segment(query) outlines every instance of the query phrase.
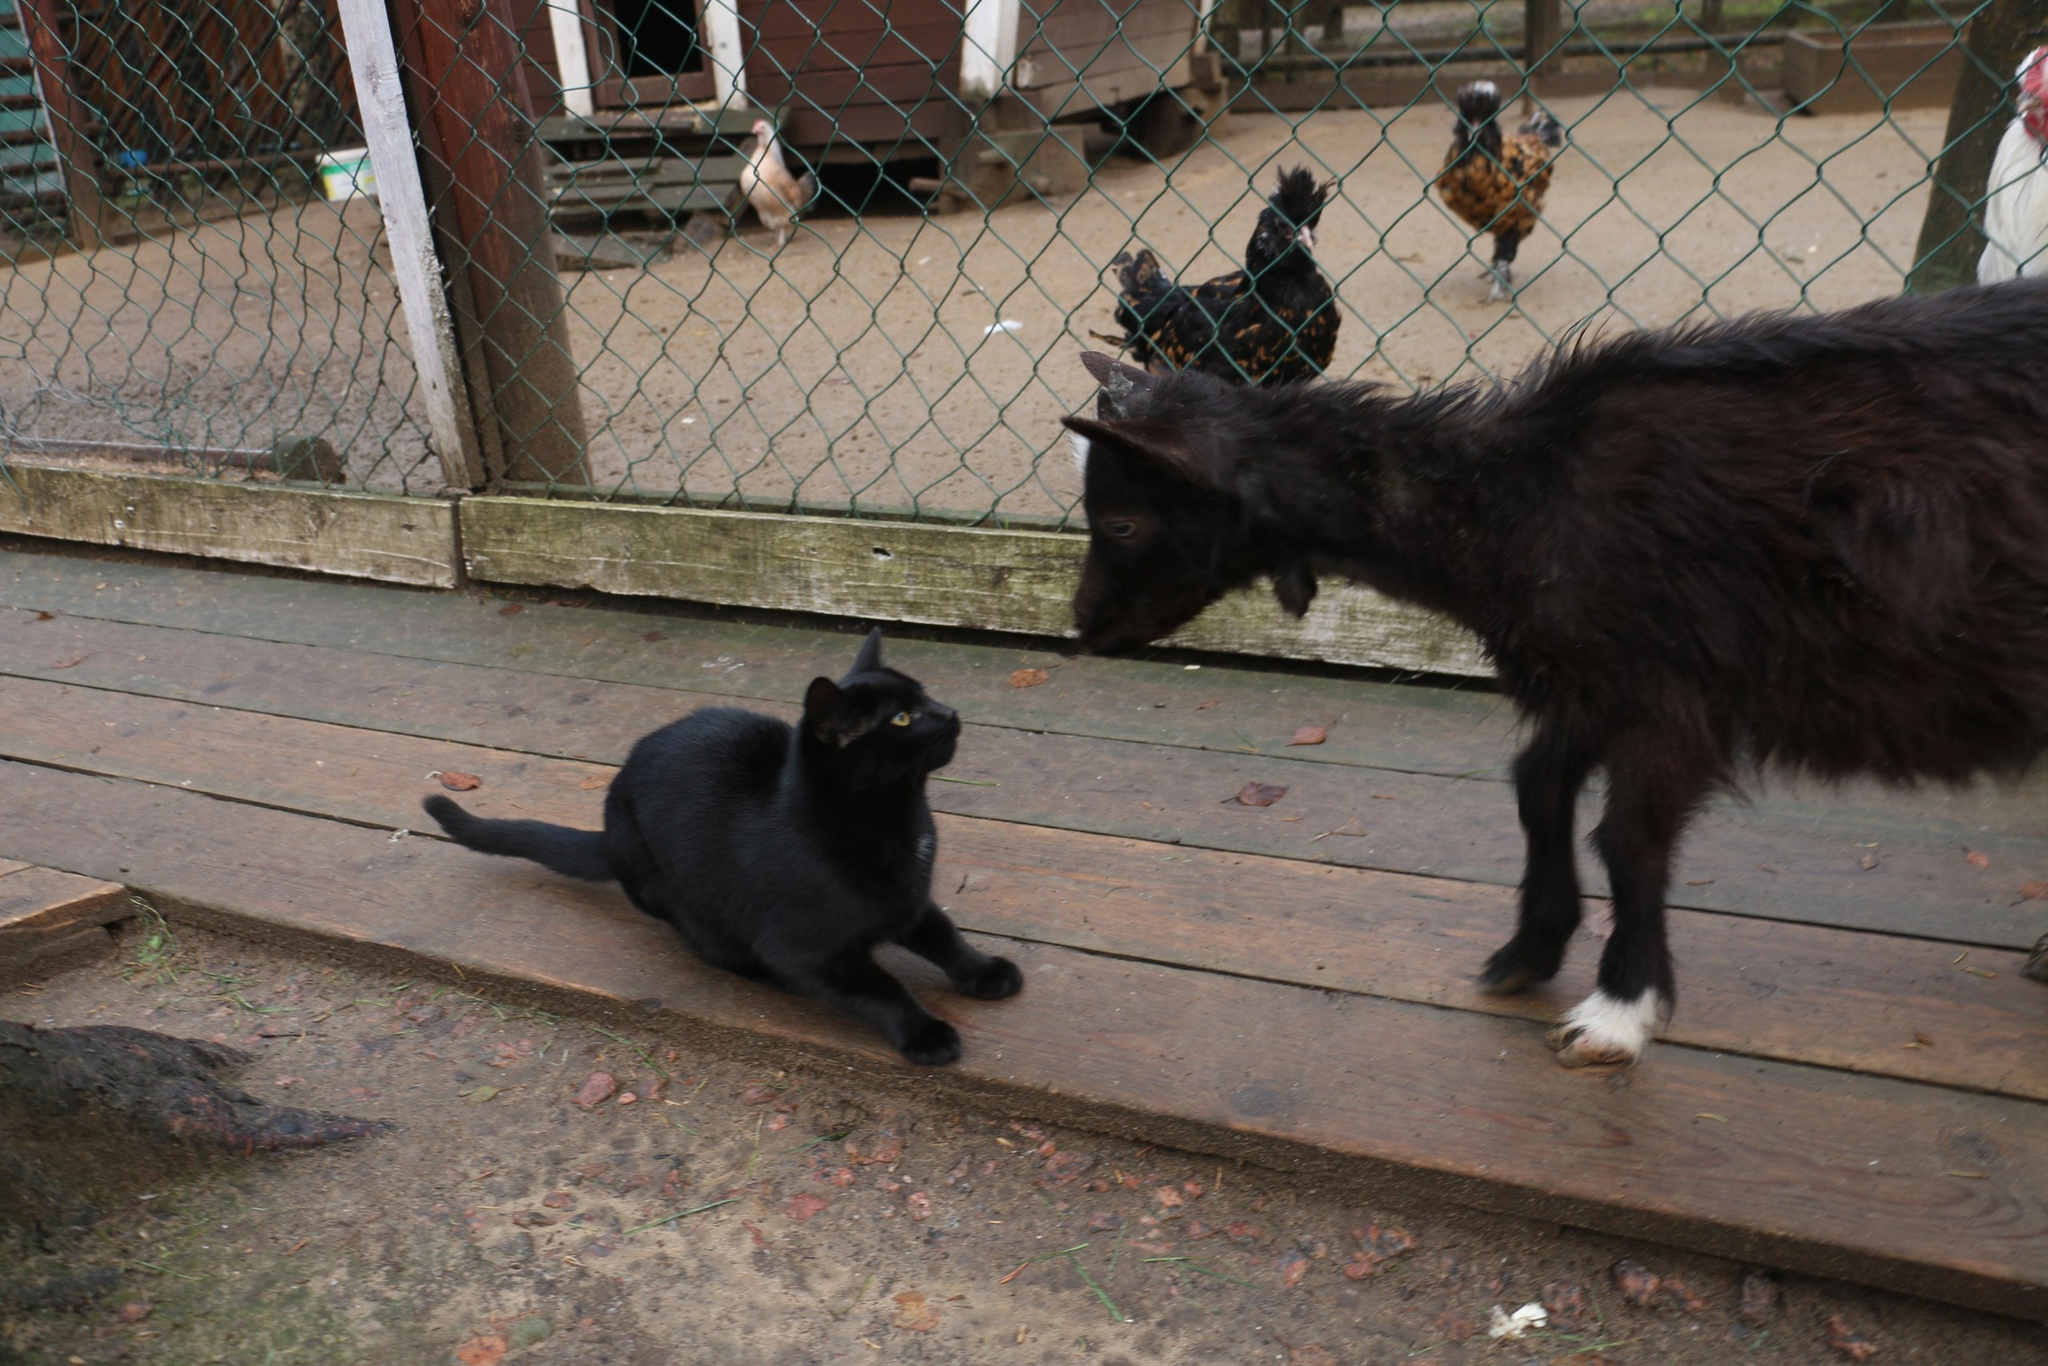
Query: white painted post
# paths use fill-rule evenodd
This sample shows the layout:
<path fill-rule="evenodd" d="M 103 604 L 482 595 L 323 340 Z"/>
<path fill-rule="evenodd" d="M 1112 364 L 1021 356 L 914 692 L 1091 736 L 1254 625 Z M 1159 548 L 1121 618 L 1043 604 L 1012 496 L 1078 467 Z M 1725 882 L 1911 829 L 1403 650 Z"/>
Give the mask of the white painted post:
<path fill-rule="evenodd" d="M 742 26 L 734 0 L 706 0 L 700 12 L 703 31 L 709 42 L 709 55 L 712 66 L 715 99 L 722 108 L 745 104 L 746 89 L 744 44 Z"/>
<path fill-rule="evenodd" d="M 587 118 L 595 112 L 588 47 L 583 20 L 577 0 L 547 0 L 552 35 L 563 102 L 569 112 Z"/>
<path fill-rule="evenodd" d="M 485 483 L 485 471 L 434 240 L 388 14 L 383 0 L 339 0 L 339 10 L 387 238 L 391 247 L 394 274 L 411 341 L 432 447 L 450 487 L 475 488 Z"/>
<path fill-rule="evenodd" d="M 1021 0 L 969 0 L 964 22 L 960 72 L 960 95 L 971 104 L 994 100 L 1008 84 L 1016 57 Z"/>

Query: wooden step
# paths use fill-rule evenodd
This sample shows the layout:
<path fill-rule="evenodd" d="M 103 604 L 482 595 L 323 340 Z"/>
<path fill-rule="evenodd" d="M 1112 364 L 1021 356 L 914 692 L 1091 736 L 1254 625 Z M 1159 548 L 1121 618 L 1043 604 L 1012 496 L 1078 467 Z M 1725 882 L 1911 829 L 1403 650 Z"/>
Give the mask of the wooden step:
<path fill-rule="evenodd" d="M 109 942 L 105 926 L 130 915 L 128 892 L 121 884 L 14 860 L 0 859 L 0 974 L 12 976 L 83 949 L 102 946 Z"/>
<path fill-rule="evenodd" d="M 939 896 L 970 928 L 1128 957 L 1539 1021 L 1590 991 L 1598 941 L 1585 931 L 1569 968 L 1550 991 L 1520 998 L 1486 997 L 1471 986 L 1486 954 L 1510 932 L 1514 897 L 1506 888 L 1112 838 L 1010 822 L 943 816 Z M 2048 1101 L 2048 992 L 2018 976 L 2022 955 L 1892 935 L 1814 928 L 1680 910 L 1672 918 L 1686 996 L 1667 1036 L 1682 1043 Z M 476 813 L 598 827 L 610 766 L 23 680 L 0 680 L 0 755 L 385 828 L 432 828 L 417 807 L 434 771 L 466 772 L 484 784 L 461 798 Z M 1035 889 L 1027 899 L 991 896 L 990 888 L 1023 883 Z"/>
<path fill-rule="evenodd" d="M 1557 1069 L 1532 1021 L 988 936 L 1027 971 L 1027 990 L 1009 1003 L 960 1000 L 917 965 L 899 965 L 925 998 L 964 1029 L 969 1052 L 942 1080 L 953 1093 L 1025 1112 L 1272 1163 L 1341 1165 L 1452 1199 L 2035 1317 L 2048 1314 L 2048 1105 L 1920 1083 L 1666 1044 L 1635 1071 L 1605 1075 Z M 632 910 L 612 889 L 571 883 L 515 861 L 489 860 L 435 840 L 203 796 L 185 789 L 0 762 L 0 857 L 66 860 L 84 874 L 122 877 L 175 913 L 243 931 L 332 939 L 432 968 L 571 993 L 588 1001 L 669 1013 L 681 1023 L 877 1068 L 903 1065 L 840 1017 L 698 966 L 664 927 Z M 1206 922 L 1173 885 L 1153 880 L 1159 846 L 1134 846 L 1113 862 L 1118 882 L 1138 894 L 1098 899 L 1086 917 Z M 1040 918 L 1048 883 L 988 865 L 989 891 L 1019 917 Z"/>
<path fill-rule="evenodd" d="M 957 687 L 934 693 L 978 719 L 933 801 L 943 810 L 1110 834 L 1514 886 L 1521 872 L 1522 842 L 1508 789 L 1498 782 L 1303 760 L 1281 743 L 1268 753 L 1044 731 L 1001 709 L 1015 690 L 996 669 L 944 665 Z M 764 628 L 727 629 L 723 644 L 663 654 L 665 676 L 708 689 L 693 691 L 303 645 L 19 611 L 0 614 L 0 672 L 558 755 L 619 761 L 637 736 L 693 708 L 732 700 L 708 691 L 712 681 L 759 670 L 758 692 L 798 697 L 823 658 L 782 659 L 733 642 Z M 1793 799 L 1716 803 L 1683 845 L 1673 904 L 1767 918 L 1885 930 L 1990 947 L 2026 948 L 2048 929 L 2048 902 L 2022 900 L 2020 887 L 2048 875 L 2044 822 L 2025 799 L 2001 813 L 1994 795 L 1923 793 L 1923 807 Z M 1411 731 L 1429 739 L 1455 730 L 1436 690 L 1422 690 Z M 1264 810 L 1226 802 L 1248 780 L 1288 786 L 1288 798 Z M 1268 743 L 1284 712 L 1222 724 Z M 1402 729 L 1395 698 L 1376 699 L 1371 724 L 1381 734 Z M 582 618 L 580 642 L 617 627 L 602 613 L 557 611 Z M 1198 702 L 1178 698 L 1185 725 L 1206 724 Z M 1076 717 L 1105 709 L 1106 688 L 1076 705 Z M 1149 714 L 1166 693 L 1154 683 L 1137 692 Z M 1586 859 L 1589 891 L 1603 888 L 1599 866 Z M 1243 688 L 1243 711 L 1272 690 Z M 462 609 L 499 627 L 514 618 Z M 459 636 L 464 616 L 451 614 L 444 636 Z M 934 664 L 940 646 L 910 641 Z M 398 595 L 390 616 L 400 618 L 412 595 Z M 302 605 L 301 618 L 318 618 L 318 601 Z M 530 634 L 495 652 L 522 651 Z M 762 709 L 793 715 L 787 702 Z"/>

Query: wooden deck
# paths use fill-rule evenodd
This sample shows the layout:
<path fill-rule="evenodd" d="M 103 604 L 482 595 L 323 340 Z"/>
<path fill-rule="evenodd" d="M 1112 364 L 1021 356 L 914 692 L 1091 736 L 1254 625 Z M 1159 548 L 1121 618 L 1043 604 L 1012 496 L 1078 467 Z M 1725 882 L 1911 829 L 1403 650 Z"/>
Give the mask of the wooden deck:
<path fill-rule="evenodd" d="M 1542 1048 L 1541 1022 L 1589 987 L 1596 946 L 1590 931 L 1552 993 L 1510 1002 L 1478 996 L 1469 979 L 1509 927 L 1521 845 L 1505 775 L 1513 721 L 1490 694 L 1177 661 L 1067 660 L 1047 650 L 900 640 L 889 655 L 970 721 L 958 761 L 932 792 L 941 815 L 940 896 L 960 920 L 1025 966 L 1027 991 L 1009 1003 L 963 1001 L 914 964 L 904 974 L 968 1036 L 966 1060 L 922 1081 L 986 1103 L 1212 1151 L 1401 1184 L 1445 1197 L 2010 1312 L 2048 1318 L 2048 991 L 2017 972 L 2048 913 L 2019 889 L 2048 875 L 2048 785 L 1908 795 L 1781 785 L 1711 811 L 1687 846 L 1675 893 L 1682 1000 L 1664 1043 L 1629 1073 L 1567 1073 Z M 0 857 L 130 885 L 171 914 L 249 933 L 320 937 L 482 977 L 560 990 L 872 1069 L 902 1066 L 841 1018 L 701 968 L 619 896 L 421 835 L 418 804 L 435 769 L 479 774 L 474 809 L 595 825 L 609 771 L 638 734 L 700 704 L 738 699 L 787 716 L 811 676 L 842 671 L 857 641 L 847 633 L 177 568 L 0 551 Z M 1227 800 L 1250 780 L 1289 789 L 1265 809 Z M 1330 726 L 1322 746 L 1286 745 L 1301 724 Z M 1013 688 L 1013 670 L 1047 668 L 1046 683 Z"/>

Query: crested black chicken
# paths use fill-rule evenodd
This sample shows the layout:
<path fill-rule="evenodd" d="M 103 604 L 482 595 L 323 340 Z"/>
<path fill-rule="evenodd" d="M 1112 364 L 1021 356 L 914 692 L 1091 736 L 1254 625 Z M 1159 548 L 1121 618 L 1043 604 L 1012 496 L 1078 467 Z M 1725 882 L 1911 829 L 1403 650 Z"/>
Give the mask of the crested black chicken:
<path fill-rule="evenodd" d="M 1312 257 L 1316 228 L 1332 185 L 1318 185 L 1306 166 L 1283 172 L 1247 246 L 1244 269 L 1188 287 L 1172 281 L 1149 248 L 1118 255 L 1111 264 L 1118 274 L 1120 337 L 1103 336 L 1156 374 L 1195 368 L 1233 382 L 1269 386 L 1322 374 L 1332 358 L 1341 315 L 1331 285 Z"/>
<path fill-rule="evenodd" d="M 1493 81 L 1467 83 L 1457 94 L 1458 122 L 1453 142 L 1435 183 L 1444 204 L 1477 231 L 1491 232 L 1494 242 L 1488 301 L 1506 299 L 1512 287 L 1512 266 L 1520 240 L 1534 230 L 1553 174 L 1554 159 L 1564 143 L 1564 130 L 1556 118 L 1542 110 L 1524 122 L 1515 134 L 1504 137 L 1497 122 L 1501 99 Z"/>

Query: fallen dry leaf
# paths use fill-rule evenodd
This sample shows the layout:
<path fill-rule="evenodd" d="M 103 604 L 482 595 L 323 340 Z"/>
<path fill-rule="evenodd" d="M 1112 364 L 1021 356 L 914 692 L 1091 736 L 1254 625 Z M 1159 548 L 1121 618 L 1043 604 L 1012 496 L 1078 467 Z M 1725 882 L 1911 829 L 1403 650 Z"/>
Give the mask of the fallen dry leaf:
<path fill-rule="evenodd" d="M 1276 1261 L 1276 1267 L 1281 1272 L 1284 1284 L 1290 1288 L 1298 1287 L 1306 1275 L 1308 1268 L 1308 1258 L 1298 1251 L 1285 1254 Z"/>
<path fill-rule="evenodd" d="M 1184 1197 L 1171 1187 L 1161 1187 L 1153 1192 L 1155 1198 L 1162 1208 L 1170 1209 L 1182 1206 L 1185 1202 Z"/>
<path fill-rule="evenodd" d="M 1583 1325 L 1589 1310 L 1582 1288 L 1574 1283 L 1550 1283 L 1544 1287 L 1540 1303 L 1549 1316 L 1549 1326 L 1565 1332 L 1573 1332 Z"/>
<path fill-rule="evenodd" d="M 1660 1278 L 1639 1262 L 1630 1257 L 1617 1262 L 1612 1269 L 1613 1283 L 1624 1299 L 1633 1305 L 1640 1307 L 1646 1306 L 1661 1286 Z"/>
<path fill-rule="evenodd" d="M 2048 899 L 2048 882 L 2037 881 L 2024 884 L 2020 889 L 2021 900 L 2039 900 Z"/>
<path fill-rule="evenodd" d="M 523 605 L 515 603 L 502 606 L 497 613 L 502 617 L 509 617 L 518 614 L 523 611 Z"/>
<path fill-rule="evenodd" d="M 1990 864 L 1990 857 L 1981 851 L 1965 849 L 1965 855 L 1966 861 L 1979 868 L 1988 868 Z"/>
<path fill-rule="evenodd" d="M 1200 711 L 1212 709 L 1220 705 L 1220 699 L 1212 699 L 1198 704 L 1195 710 Z"/>
<path fill-rule="evenodd" d="M 482 784 L 481 778 L 475 775 L 459 772 L 445 771 L 439 774 L 439 782 L 446 789 L 456 791 L 468 791 L 478 789 Z"/>
<path fill-rule="evenodd" d="M 473 1335 L 457 1347 L 455 1353 L 456 1360 L 464 1366 L 495 1366 L 504 1356 L 509 1347 L 506 1338 L 498 1334 Z"/>
<path fill-rule="evenodd" d="M 588 791 L 606 787 L 610 781 L 609 775 L 600 774 L 587 777 L 578 784 L 579 788 Z"/>
<path fill-rule="evenodd" d="M 1091 1170 L 1097 1161 L 1092 1155 L 1064 1152 L 1050 1156 L 1038 1176 L 1034 1178 L 1034 1184 L 1046 1188 L 1055 1188 L 1064 1186 Z"/>
<path fill-rule="evenodd" d="M 39 622 L 53 620 L 57 614 L 49 611 L 38 611 L 33 619 Z"/>
<path fill-rule="evenodd" d="M 751 1106 L 766 1104 L 775 1100 L 781 1094 L 777 1088 L 760 1082 L 751 1082 L 744 1087 L 740 1096 L 744 1104 Z"/>
<path fill-rule="evenodd" d="M 1867 1337 L 1851 1330 L 1841 1314 L 1834 1314 L 1827 1322 L 1828 1345 L 1836 1351 L 1857 1361 L 1864 1361 L 1878 1353 L 1878 1345 Z"/>
<path fill-rule="evenodd" d="M 59 670 L 71 668 L 82 662 L 87 658 L 89 654 L 79 654 L 66 657 L 57 661 L 50 666 L 54 670 Z"/>
<path fill-rule="evenodd" d="M 641 638 L 644 642 L 653 643 L 666 639 L 665 632 L 658 630 L 652 630 L 643 634 Z"/>
<path fill-rule="evenodd" d="M 1316 725 L 1304 725 L 1297 728 L 1292 738 L 1287 742 L 1289 746 L 1313 746 L 1325 743 L 1327 736 L 1327 727 Z"/>
<path fill-rule="evenodd" d="M 929 1194 L 920 1191 L 911 1193 L 905 1200 L 913 1222 L 922 1222 L 929 1218 L 934 1209 Z"/>
<path fill-rule="evenodd" d="M 548 1208 L 561 1210 L 572 1208 L 575 1202 L 573 1196 L 565 1191 L 557 1191 L 551 1193 L 542 1199 L 541 1203 Z"/>
<path fill-rule="evenodd" d="M 1859 868 L 1865 871 L 1873 870 L 1879 866 L 1879 856 L 1874 852 L 1867 852 L 1860 858 L 1858 864 Z"/>
<path fill-rule="evenodd" d="M 1753 1325 L 1763 1325 L 1775 1315 L 1779 1306 L 1780 1290 L 1776 1279 L 1764 1273 L 1752 1271 L 1745 1276 L 1741 1284 L 1739 1313 L 1742 1318 Z"/>
<path fill-rule="evenodd" d="M 1234 797 L 1226 800 L 1250 807 L 1268 807 L 1280 800 L 1288 792 L 1288 787 L 1254 782 L 1248 782 Z"/>
<path fill-rule="evenodd" d="M 1020 668 L 1008 676 L 1008 684 L 1013 688 L 1019 689 L 1037 686 L 1049 681 L 1050 673 L 1043 668 Z"/>
<path fill-rule="evenodd" d="M 941 1310 L 935 1305 L 929 1304 L 921 1293 L 907 1290 L 892 1297 L 899 1307 L 891 1321 L 893 1326 L 904 1331 L 917 1332 L 929 1332 L 937 1327 L 941 1319 Z"/>
<path fill-rule="evenodd" d="M 827 1208 L 828 1203 L 823 1197 L 811 1194 L 800 1194 L 790 1198 L 784 1205 L 784 1213 L 794 1221 L 804 1222 Z"/>
<path fill-rule="evenodd" d="M 137 1323 L 147 1319 L 154 1310 L 155 1306 L 152 1301 L 132 1301 L 123 1305 L 119 1311 L 118 1318 L 125 1323 Z"/>
<path fill-rule="evenodd" d="M 586 1110 L 592 1109 L 613 1095 L 617 1089 L 617 1081 L 610 1073 L 594 1072 L 588 1076 L 573 1098 L 573 1103 Z"/>

